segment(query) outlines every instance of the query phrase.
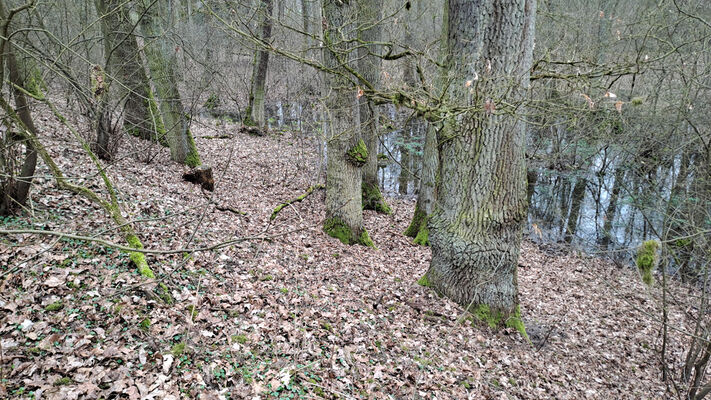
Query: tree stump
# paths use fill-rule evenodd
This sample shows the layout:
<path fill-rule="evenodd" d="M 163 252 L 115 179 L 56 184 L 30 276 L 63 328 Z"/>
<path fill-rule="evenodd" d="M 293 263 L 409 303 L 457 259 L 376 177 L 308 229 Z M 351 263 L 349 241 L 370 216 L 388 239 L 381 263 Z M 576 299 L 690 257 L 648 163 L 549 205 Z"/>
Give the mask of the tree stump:
<path fill-rule="evenodd" d="M 212 168 L 208 166 L 199 166 L 183 174 L 183 180 L 196 184 L 200 184 L 203 189 L 209 191 L 214 191 L 214 181 L 212 172 Z"/>

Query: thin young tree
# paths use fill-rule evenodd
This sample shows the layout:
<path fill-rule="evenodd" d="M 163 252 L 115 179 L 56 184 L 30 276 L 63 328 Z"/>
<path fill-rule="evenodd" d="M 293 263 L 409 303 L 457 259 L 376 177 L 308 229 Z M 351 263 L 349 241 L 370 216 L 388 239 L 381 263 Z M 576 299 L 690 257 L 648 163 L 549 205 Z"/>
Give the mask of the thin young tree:
<path fill-rule="evenodd" d="M 361 96 L 359 108 L 362 135 L 366 144 L 368 155 L 363 171 L 362 193 L 363 209 L 372 210 L 382 213 L 389 214 L 391 210 L 382 195 L 378 182 L 378 163 L 379 115 L 377 106 L 365 96 Z M 375 87 L 379 86 L 382 63 L 382 59 L 378 55 L 378 46 L 374 43 L 381 41 L 382 29 L 381 21 L 382 16 L 383 0 L 366 0 L 358 2 L 359 39 L 363 43 L 359 49 L 358 70 L 362 77 Z"/>
<path fill-rule="evenodd" d="M 256 47 L 255 52 L 248 104 L 245 113 L 245 125 L 262 127 L 266 124 L 265 111 L 265 99 L 266 83 L 269 59 L 269 52 L 262 48 Z M 259 40 L 267 44 L 271 39 L 272 26 L 273 0 L 258 0 L 259 4 L 258 12 L 259 18 Z"/>

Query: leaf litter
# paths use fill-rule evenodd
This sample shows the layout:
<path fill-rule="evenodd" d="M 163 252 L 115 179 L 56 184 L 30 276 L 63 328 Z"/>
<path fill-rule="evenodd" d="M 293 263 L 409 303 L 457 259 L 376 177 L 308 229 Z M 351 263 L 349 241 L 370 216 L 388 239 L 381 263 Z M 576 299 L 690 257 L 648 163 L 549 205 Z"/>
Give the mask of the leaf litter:
<path fill-rule="evenodd" d="M 563 248 L 523 242 L 519 272 L 521 311 L 533 345 L 510 329 L 495 332 L 468 319 L 461 320 L 462 308 L 414 283 L 427 270 L 431 252 L 402 235 L 415 208 L 412 200 L 390 199 L 392 216 L 364 211 L 365 225 L 377 247 L 345 246 L 319 229 L 325 216 L 323 191 L 317 191 L 300 202 L 287 206 L 270 222 L 274 207 L 304 193 L 320 176 L 313 138 L 298 132 L 276 132 L 264 137 L 240 135 L 238 125 L 204 121 L 193 128 L 204 163 L 215 168 L 216 191 L 210 194 L 180 179 L 185 168 L 169 161 L 168 150 L 127 137 L 117 160 L 106 169 L 120 194 L 122 208 L 147 249 L 174 250 L 207 246 L 222 241 L 247 238 L 211 252 L 147 255 L 157 280 L 140 278 L 125 253 L 88 241 L 26 235 L 0 236 L 0 264 L 4 266 L 0 290 L 1 342 L 0 397 L 59 399 L 127 398 L 131 399 L 356 398 L 501 399 L 664 398 L 658 355 L 660 304 L 634 271 Z M 110 219 L 95 205 L 55 188 L 44 165 L 39 167 L 31 214 L 4 219 L 4 228 L 58 230 L 123 243 Z M 101 193 L 101 184 L 79 147 L 60 126 L 47 119 L 44 134 L 52 142 L 51 154 L 67 175 Z M 673 368 L 682 363 L 684 336 L 672 334 L 667 358 Z M 682 310 L 670 310 L 670 322 L 683 331 L 690 323 Z M 209 139 L 219 129 L 221 139 Z"/>

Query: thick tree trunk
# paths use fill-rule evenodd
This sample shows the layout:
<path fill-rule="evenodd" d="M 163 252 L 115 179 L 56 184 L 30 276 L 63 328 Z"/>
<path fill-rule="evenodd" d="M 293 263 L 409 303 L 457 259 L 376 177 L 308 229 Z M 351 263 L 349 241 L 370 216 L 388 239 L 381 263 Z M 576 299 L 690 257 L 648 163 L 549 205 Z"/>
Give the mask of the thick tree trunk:
<path fill-rule="evenodd" d="M 368 158 L 367 149 L 364 142 L 359 136 L 358 106 L 355 88 L 342 75 L 328 74 L 325 79 L 327 96 L 325 103 L 329 111 L 327 142 L 326 213 L 324 229 L 327 233 L 347 244 L 356 244 L 373 245 L 363 225 L 362 209 L 361 202 L 362 168 Z M 355 6 L 336 0 L 325 0 L 323 8 L 324 12 L 324 61 L 327 67 L 343 71 L 351 56 L 349 39 L 353 39 L 355 35 Z"/>
<path fill-rule="evenodd" d="M 535 0 L 503 0 L 497 1 L 449 0 L 446 28 L 449 59 L 446 64 L 454 81 L 445 98 L 450 102 L 469 99 L 469 105 L 477 108 L 447 118 L 438 137 L 440 152 L 439 178 L 437 182 L 438 203 L 430 221 L 431 267 L 420 281 L 472 311 L 491 325 L 512 324 L 519 329 L 517 269 L 522 233 L 526 212 L 525 122 L 510 113 L 495 110 L 502 102 L 515 103 L 523 101 L 529 84 L 529 71 L 531 66 L 536 6 Z"/>
<path fill-rule="evenodd" d="M 366 144 L 368 155 L 363 171 L 362 193 L 363 209 L 373 210 L 387 214 L 391 212 L 390 208 L 383 197 L 378 183 L 377 174 L 378 168 L 377 164 L 379 129 L 379 113 L 376 105 L 363 96 L 359 100 L 359 107 L 361 126 L 361 133 Z M 360 40 L 367 43 L 381 41 L 381 26 L 378 22 L 382 16 L 383 0 L 366 0 L 358 2 L 358 25 L 368 27 L 358 32 Z M 358 69 L 363 78 L 376 88 L 380 86 L 380 77 L 382 62 L 380 58 L 369 54 L 369 52 L 377 55 L 377 46 L 371 45 L 360 47 L 359 52 Z"/>
<path fill-rule="evenodd" d="M 262 127 L 266 124 L 265 111 L 265 87 L 267 75 L 269 59 L 269 52 L 258 47 L 255 52 L 248 104 L 245 114 L 246 116 L 245 125 Z M 260 18 L 259 30 L 260 32 L 260 40 L 268 43 L 271 39 L 273 7 L 273 0 L 260 0 L 259 14 Z"/>
<path fill-rule="evenodd" d="M 411 131 L 410 133 L 411 125 L 408 124 L 400 131 L 399 138 L 400 143 L 398 147 L 400 157 L 399 161 L 400 169 L 398 177 L 398 193 L 402 195 L 408 194 L 408 186 L 411 174 L 410 173 L 410 156 L 408 147 L 411 137 Z"/>
<path fill-rule="evenodd" d="M 156 136 L 154 126 L 162 126 L 162 122 L 154 123 L 154 118 L 161 118 L 151 114 L 150 101 L 151 97 L 149 80 L 140 56 L 133 25 L 121 0 L 95 0 L 97 12 L 101 19 L 101 26 L 104 42 L 107 83 L 113 96 L 123 103 L 123 130 L 129 134 L 149 140 L 155 140 Z"/>
<path fill-rule="evenodd" d="M 144 50 L 150 71 L 151 79 L 156 90 L 157 98 L 171 152 L 171 160 L 193 167 L 201 164 L 199 156 L 189 128 L 190 122 L 188 117 L 184 112 L 177 85 L 176 70 L 177 59 L 175 51 L 164 35 L 157 6 L 153 6 L 144 10 L 145 14 L 140 23 L 146 37 L 146 43 Z M 144 0 L 144 6 L 152 6 L 150 1 Z"/>

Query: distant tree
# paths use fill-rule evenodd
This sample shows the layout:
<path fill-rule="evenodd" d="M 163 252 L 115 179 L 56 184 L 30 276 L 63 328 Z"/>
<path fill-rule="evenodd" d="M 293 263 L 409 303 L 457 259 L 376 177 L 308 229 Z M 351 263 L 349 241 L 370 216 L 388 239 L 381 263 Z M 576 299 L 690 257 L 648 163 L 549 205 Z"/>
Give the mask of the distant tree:
<path fill-rule="evenodd" d="M 163 135 L 167 136 L 172 160 L 191 166 L 201 165 L 200 159 L 191 133 L 189 116 L 185 113 L 178 88 L 177 67 L 177 53 L 181 49 L 169 41 L 165 29 L 166 24 L 162 20 L 158 7 L 163 0 L 154 1 L 142 0 L 141 5 L 135 14 L 134 22 L 139 22 L 144 36 L 144 50 L 150 73 L 150 78 L 154 86 L 160 111 L 162 116 L 165 133 L 158 132 L 159 136 Z"/>
<path fill-rule="evenodd" d="M 447 57 L 445 64 L 451 82 L 444 98 L 452 104 L 460 104 L 464 98 L 468 101 L 459 112 L 452 112 L 445 117 L 438 139 L 440 154 L 439 178 L 437 182 L 438 203 L 430 221 L 431 266 L 420 282 L 453 300 L 493 324 L 514 323 L 518 312 L 517 268 L 523 225 L 526 219 L 525 122 L 516 115 L 526 96 L 532 59 L 536 6 L 536 0 L 503 0 L 499 1 L 449 0 L 445 21 Z"/>
<path fill-rule="evenodd" d="M 417 119 L 417 125 L 425 125 L 425 138 L 418 191 L 414 214 L 411 222 L 404 234 L 413 238 L 415 244 L 424 245 L 429 245 L 429 231 L 427 226 L 429 218 L 433 211 L 435 204 L 435 191 L 436 177 L 439 159 L 436 133 L 437 125 L 433 124 L 426 124 L 424 121 Z M 410 65 L 406 69 L 411 71 L 405 74 L 405 81 L 411 86 L 415 85 L 414 70 L 415 68 L 410 61 Z M 417 10 L 418 14 L 422 12 L 423 4 L 423 0 L 415 0 L 414 10 Z M 440 57 L 446 58 L 446 46 L 442 45 L 440 49 Z M 438 87 L 444 85 L 446 77 L 440 77 L 440 81 Z M 407 44 L 414 46 L 414 39 L 410 36 Z"/>
<path fill-rule="evenodd" d="M 265 88 L 267 76 L 269 60 L 269 52 L 262 48 L 258 47 L 255 50 L 248 103 L 245 113 L 245 124 L 255 126 L 264 126 L 266 122 L 265 115 Z M 258 0 L 259 7 L 257 14 L 259 17 L 258 39 L 264 43 L 270 42 L 272 33 L 273 0 Z"/>
<path fill-rule="evenodd" d="M 95 0 L 96 9 L 101 22 L 101 26 L 104 42 L 105 71 L 108 89 L 119 104 L 118 109 L 123 117 L 123 128 L 126 133 L 146 139 L 156 139 L 154 126 L 162 126 L 162 121 L 156 121 L 161 116 L 152 114 L 150 102 L 154 102 L 151 92 L 150 83 L 140 56 L 135 34 L 135 27 L 131 22 L 125 2 L 118 0 Z"/>
<path fill-rule="evenodd" d="M 365 96 L 361 96 L 359 100 L 360 104 L 359 108 L 362 136 L 366 144 L 368 155 L 363 171 L 362 193 L 363 209 L 373 210 L 387 214 L 391 212 L 389 207 L 382 195 L 378 182 L 378 168 L 379 118 L 378 106 Z M 358 70 L 362 77 L 375 87 L 379 87 L 382 64 L 382 60 L 378 53 L 379 46 L 374 43 L 381 41 L 382 27 L 380 21 L 382 17 L 383 0 L 364 0 L 358 2 L 358 23 L 360 27 L 358 32 L 359 40 L 363 43 L 359 49 L 358 62 Z"/>

